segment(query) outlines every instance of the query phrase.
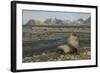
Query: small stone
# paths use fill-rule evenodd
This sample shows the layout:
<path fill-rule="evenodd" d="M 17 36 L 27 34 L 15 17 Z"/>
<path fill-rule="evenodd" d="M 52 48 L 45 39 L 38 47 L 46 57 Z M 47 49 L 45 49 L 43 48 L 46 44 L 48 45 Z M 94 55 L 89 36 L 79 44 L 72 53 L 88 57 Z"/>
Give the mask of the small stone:
<path fill-rule="evenodd" d="M 64 58 L 64 55 L 61 55 L 60 58 Z"/>
<path fill-rule="evenodd" d="M 46 53 L 42 53 L 42 55 L 46 55 Z"/>
<path fill-rule="evenodd" d="M 88 50 L 87 55 L 91 55 L 91 52 L 89 51 Z"/>
<path fill-rule="evenodd" d="M 31 62 L 32 57 L 25 57 L 23 60 L 23 62 Z"/>

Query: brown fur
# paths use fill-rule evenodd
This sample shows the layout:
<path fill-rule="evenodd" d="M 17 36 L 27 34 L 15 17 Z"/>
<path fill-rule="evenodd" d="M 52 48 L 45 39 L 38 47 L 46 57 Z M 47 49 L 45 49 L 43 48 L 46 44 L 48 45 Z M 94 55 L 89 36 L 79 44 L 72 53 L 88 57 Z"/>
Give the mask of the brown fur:
<path fill-rule="evenodd" d="M 56 48 L 58 48 L 57 52 L 60 54 L 77 54 L 78 53 L 77 49 L 79 48 L 79 37 L 74 33 L 72 33 L 69 37 L 67 43 L 62 45 L 60 45 Z"/>

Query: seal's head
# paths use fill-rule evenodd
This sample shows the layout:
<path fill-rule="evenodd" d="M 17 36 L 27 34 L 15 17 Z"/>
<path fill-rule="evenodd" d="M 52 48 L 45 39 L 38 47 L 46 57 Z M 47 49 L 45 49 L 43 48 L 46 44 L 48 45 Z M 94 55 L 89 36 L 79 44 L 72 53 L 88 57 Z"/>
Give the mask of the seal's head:
<path fill-rule="evenodd" d="M 69 44 L 75 48 L 79 48 L 79 38 L 77 34 L 75 33 L 71 33 L 71 34 L 68 39 L 67 43 Z"/>

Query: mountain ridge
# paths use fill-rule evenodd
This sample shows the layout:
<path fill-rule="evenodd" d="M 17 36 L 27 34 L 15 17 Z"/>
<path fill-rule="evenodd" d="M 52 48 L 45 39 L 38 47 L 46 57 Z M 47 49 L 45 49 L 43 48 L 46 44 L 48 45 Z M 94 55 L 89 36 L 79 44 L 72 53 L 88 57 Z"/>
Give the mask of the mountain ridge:
<path fill-rule="evenodd" d="M 50 18 L 43 20 L 35 19 L 31 19 L 24 25 L 60 25 L 64 26 L 62 25 L 67 26 L 90 26 L 91 22 L 91 17 L 88 17 L 88 18 L 84 20 L 84 19 L 81 18 L 79 19 L 71 21 L 73 20 L 64 20 L 56 18 Z"/>

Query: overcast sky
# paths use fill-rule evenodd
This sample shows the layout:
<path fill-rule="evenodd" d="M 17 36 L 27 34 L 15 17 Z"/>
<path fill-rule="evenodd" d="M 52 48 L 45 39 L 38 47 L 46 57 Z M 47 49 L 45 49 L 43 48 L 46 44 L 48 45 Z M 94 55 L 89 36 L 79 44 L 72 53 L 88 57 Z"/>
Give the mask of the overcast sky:
<path fill-rule="evenodd" d="M 48 18 L 56 18 L 64 20 L 76 20 L 80 18 L 85 19 L 89 17 L 90 15 L 90 13 L 81 13 L 77 12 L 79 13 L 75 12 L 62 12 L 48 11 L 43 11 L 29 10 L 23 10 L 22 19 L 23 17 L 22 21 L 23 19 L 23 24 L 25 24 L 31 19 L 37 19 L 44 20 Z"/>

